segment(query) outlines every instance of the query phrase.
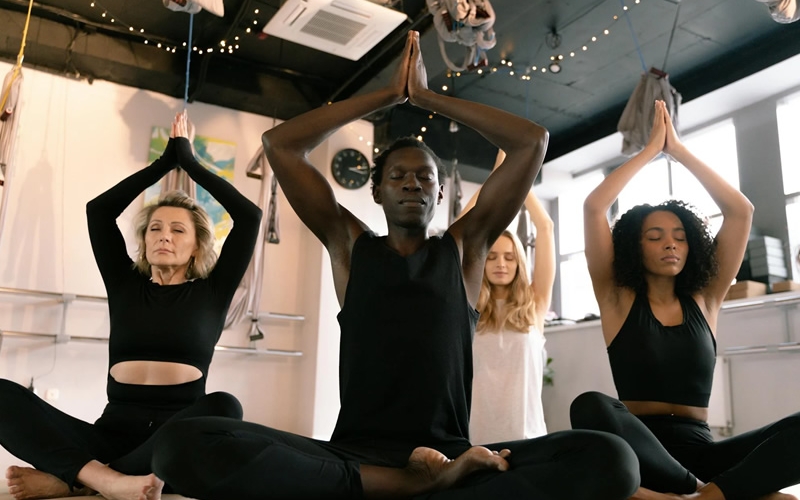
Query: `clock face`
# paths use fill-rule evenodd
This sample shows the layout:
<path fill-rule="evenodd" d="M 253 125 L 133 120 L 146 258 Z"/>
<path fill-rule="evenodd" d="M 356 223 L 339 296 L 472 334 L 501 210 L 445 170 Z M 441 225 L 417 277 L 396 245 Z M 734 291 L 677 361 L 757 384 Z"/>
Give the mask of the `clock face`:
<path fill-rule="evenodd" d="M 360 151 L 349 148 L 341 150 L 334 155 L 332 162 L 332 174 L 337 183 L 348 189 L 356 189 L 365 185 L 369 179 L 370 175 L 370 166 L 366 157 Z"/>

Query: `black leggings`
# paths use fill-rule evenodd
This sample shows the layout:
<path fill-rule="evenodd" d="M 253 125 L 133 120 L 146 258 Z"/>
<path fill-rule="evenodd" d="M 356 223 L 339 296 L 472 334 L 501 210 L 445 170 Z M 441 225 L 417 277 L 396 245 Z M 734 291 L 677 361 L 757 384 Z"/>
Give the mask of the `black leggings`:
<path fill-rule="evenodd" d="M 156 434 L 153 461 L 154 473 L 172 486 L 177 493 L 201 500 L 326 499 L 326 500 L 363 498 L 359 464 L 405 467 L 410 452 L 398 453 L 396 449 L 385 451 L 378 448 L 355 448 L 300 436 L 251 423 L 222 418 L 195 418 L 167 424 Z M 456 488 L 422 497 L 436 500 L 501 498 L 505 500 L 524 499 L 549 500 L 598 500 L 627 499 L 639 484 L 638 465 L 632 450 L 618 437 L 609 434 L 586 431 L 564 431 L 536 439 L 489 445 L 491 449 L 509 448 L 511 469 L 506 472 L 482 472 L 471 475 Z M 464 443 L 451 457 L 468 449 L 469 445 Z"/>
<path fill-rule="evenodd" d="M 677 416 L 633 416 L 619 400 L 594 392 L 588 392 L 577 397 L 570 407 L 570 417 L 573 428 L 606 431 L 620 436 L 632 446 L 639 460 L 641 471 L 641 486 L 658 492 L 685 494 L 695 492 L 698 478 L 704 482 L 712 482 L 718 486 L 727 500 L 752 500 L 800 482 L 800 413 L 796 413 L 770 425 L 714 443 L 707 422 Z"/>
<path fill-rule="evenodd" d="M 242 408 L 237 399 L 230 394 L 218 392 L 183 401 L 186 393 L 196 393 L 199 386 L 202 395 L 203 380 L 172 386 L 146 386 L 115 384 L 110 385 L 109 396 L 114 395 L 99 419 L 93 425 L 75 418 L 55 408 L 22 386 L 0 378 L 0 444 L 10 453 L 41 471 L 54 475 L 73 488 L 79 471 L 92 460 L 107 464 L 113 469 L 128 475 L 143 475 L 151 473 L 152 441 L 151 437 L 158 428 L 168 421 L 199 416 L 219 415 L 237 419 L 242 419 Z M 136 402 L 119 402 L 115 396 L 121 393 L 131 394 L 133 400 L 145 399 L 148 392 L 152 397 L 152 405 L 147 405 Z"/>

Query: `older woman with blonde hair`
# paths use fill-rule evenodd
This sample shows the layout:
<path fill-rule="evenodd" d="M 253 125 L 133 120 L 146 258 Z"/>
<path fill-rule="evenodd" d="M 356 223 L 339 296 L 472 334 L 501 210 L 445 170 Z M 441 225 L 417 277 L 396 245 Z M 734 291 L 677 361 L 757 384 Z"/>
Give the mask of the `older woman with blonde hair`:
<path fill-rule="evenodd" d="M 547 357 L 543 332 L 544 318 L 550 305 L 555 274 L 555 257 L 553 221 L 533 192 L 529 192 L 524 202 L 536 231 L 533 274 L 529 272 L 527 254 L 519 238 L 512 231 L 504 230 L 487 253 L 477 309 L 480 313 L 473 345 L 473 382 L 470 424 L 470 440 L 476 443 L 491 443 L 539 437 L 547 433 L 541 397 L 544 371 Z M 470 210 L 479 196 L 480 189 L 468 203 L 464 213 Z M 505 154 L 500 150 L 496 164 L 501 164 Z"/>
<path fill-rule="evenodd" d="M 257 236 L 261 211 L 227 182 L 205 169 L 195 158 L 188 138 L 186 113 L 175 116 L 169 142 L 163 155 L 148 167 L 128 177 L 87 204 L 89 232 L 95 258 L 107 291 L 110 317 L 109 368 L 107 379 L 108 403 L 101 417 L 92 425 L 53 408 L 20 385 L 0 379 L 0 445 L 35 468 L 12 466 L 5 472 L 10 493 L 16 500 L 59 497 L 96 492 L 110 500 L 158 500 L 164 485 L 151 471 L 152 434 L 167 421 L 202 416 L 242 417 L 242 407 L 233 395 L 220 392 L 205 394 L 209 365 L 234 293 L 248 265 Z M 135 231 L 140 253 L 133 263 L 115 220 L 140 193 L 179 165 L 225 207 L 235 222 L 218 259 L 213 250 L 214 233 L 207 213 L 193 200 L 181 192 L 168 192 L 155 204 L 144 208 L 136 218 Z"/>

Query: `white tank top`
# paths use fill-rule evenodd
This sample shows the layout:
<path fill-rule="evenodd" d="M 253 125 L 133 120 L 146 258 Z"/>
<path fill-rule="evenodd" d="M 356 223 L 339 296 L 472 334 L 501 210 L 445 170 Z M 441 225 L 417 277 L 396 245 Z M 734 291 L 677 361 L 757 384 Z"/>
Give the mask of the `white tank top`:
<path fill-rule="evenodd" d="M 488 332 L 476 333 L 473 345 L 474 374 L 470 426 L 470 441 L 474 444 L 488 444 L 539 437 L 547 433 L 541 398 L 544 366 L 546 362 L 545 337 L 534 326 L 529 333 L 506 330 L 496 333 Z"/>

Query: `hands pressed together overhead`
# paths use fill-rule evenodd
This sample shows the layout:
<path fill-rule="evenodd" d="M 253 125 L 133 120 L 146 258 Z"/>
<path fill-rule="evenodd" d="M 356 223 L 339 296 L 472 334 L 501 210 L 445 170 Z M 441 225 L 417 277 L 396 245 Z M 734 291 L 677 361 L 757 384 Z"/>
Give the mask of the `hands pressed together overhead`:
<path fill-rule="evenodd" d="M 189 123 L 188 116 L 186 110 L 184 110 L 176 114 L 171 126 L 170 138 L 174 138 L 178 137 L 189 138 Z"/>
<path fill-rule="evenodd" d="M 417 98 L 423 93 L 429 90 L 427 83 L 427 74 L 419 45 L 419 32 L 411 30 L 408 33 L 404 50 L 401 57 L 400 62 L 393 76 L 389 86 L 393 91 L 397 97 L 397 104 L 401 104 L 409 100 L 412 104 L 417 105 Z"/>
<path fill-rule="evenodd" d="M 655 112 L 653 124 L 651 131 L 648 147 L 653 147 L 673 157 L 678 149 L 683 147 L 667 110 L 665 102 L 658 99 L 655 103 Z"/>

